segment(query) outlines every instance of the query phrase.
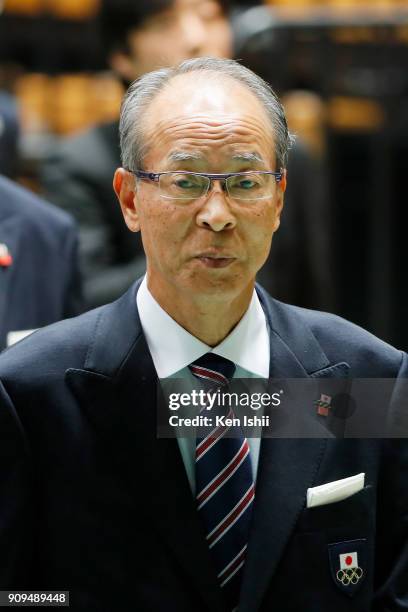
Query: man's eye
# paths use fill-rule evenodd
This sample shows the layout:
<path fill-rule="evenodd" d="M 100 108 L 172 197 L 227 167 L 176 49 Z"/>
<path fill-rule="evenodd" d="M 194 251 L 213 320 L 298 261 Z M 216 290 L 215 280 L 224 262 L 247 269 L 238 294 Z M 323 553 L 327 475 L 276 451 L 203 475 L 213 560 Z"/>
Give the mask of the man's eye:
<path fill-rule="evenodd" d="M 258 186 L 258 182 L 257 184 L 254 180 L 248 179 L 244 179 L 239 181 L 236 185 L 237 188 L 245 190 L 249 190 L 254 188 Z"/>
<path fill-rule="evenodd" d="M 187 189 L 196 188 L 197 184 L 194 182 L 190 180 L 186 179 L 179 179 L 174 182 L 175 186 L 181 189 Z"/>

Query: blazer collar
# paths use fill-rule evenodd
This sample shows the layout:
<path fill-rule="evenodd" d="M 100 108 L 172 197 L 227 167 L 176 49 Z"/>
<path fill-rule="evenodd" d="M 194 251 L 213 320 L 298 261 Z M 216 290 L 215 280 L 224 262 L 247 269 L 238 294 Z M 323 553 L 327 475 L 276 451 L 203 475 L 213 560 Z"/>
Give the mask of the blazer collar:
<path fill-rule="evenodd" d="M 330 366 L 328 358 L 312 332 L 299 315 L 297 309 L 274 300 L 257 284 L 257 291 L 270 328 L 270 378 L 289 378 L 304 377 Z"/>
<path fill-rule="evenodd" d="M 260 286 L 256 284 L 256 289 L 266 316 L 270 331 L 270 378 L 294 378 L 299 377 L 333 375 L 344 376 L 347 364 L 331 364 L 312 331 L 300 315 L 297 308 L 283 304 L 271 298 Z M 134 352 L 139 350 L 139 342 L 144 338 L 136 305 L 136 295 L 141 282 L 140 278 L 120 299 L 101 309 L 83 369 L 99 373 L 116 381 L 129 368 Z"/>

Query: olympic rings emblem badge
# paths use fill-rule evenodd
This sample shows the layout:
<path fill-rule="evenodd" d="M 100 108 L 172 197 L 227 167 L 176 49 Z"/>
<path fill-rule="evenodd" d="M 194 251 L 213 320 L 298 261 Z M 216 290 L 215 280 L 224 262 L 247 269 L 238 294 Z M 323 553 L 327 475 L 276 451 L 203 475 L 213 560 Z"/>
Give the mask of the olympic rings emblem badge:
<path fill-rule="evenodd" d="M 359 567 L 356 567 L 348 569 L 339 569 L 336 574 L 336 579 L 340 582 L 345 586 L 352 584 L 354 585 L 357 584 L 363 575 L 363 569 Z"/>
<path fill-rule="evenodd" d="M 330 574 L 333 582 L 339 590 L 350 598 L 354 597 L 361 588 L 369 574 L 369 565 L 367 561 L 367 540 L 362 538 L 358 539 L 345 541 L 328 544 L 328 548 L 330 569 Z"/>

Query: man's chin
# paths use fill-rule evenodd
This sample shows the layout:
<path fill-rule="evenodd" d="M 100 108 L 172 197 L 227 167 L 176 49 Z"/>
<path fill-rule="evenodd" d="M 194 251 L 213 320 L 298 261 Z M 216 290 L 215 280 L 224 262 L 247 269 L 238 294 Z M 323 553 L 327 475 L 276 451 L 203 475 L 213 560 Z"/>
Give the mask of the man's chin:
<path fill-rule="evenodd" d="M 205 274 L 196 274 L 183 283 L 185 291 L 191 294 L 195 300 L 201 296 L 204 298 L 210 298 L 216 301 L 224 302 L 235 298 L 247 291 L 249 286 L 252 290 L 255 281 L 248 278 L 246 282 L 243 276 L 237 273 L 228 273 L 227 268 L 219 268 L 213 271 L 211 270 Z"/>

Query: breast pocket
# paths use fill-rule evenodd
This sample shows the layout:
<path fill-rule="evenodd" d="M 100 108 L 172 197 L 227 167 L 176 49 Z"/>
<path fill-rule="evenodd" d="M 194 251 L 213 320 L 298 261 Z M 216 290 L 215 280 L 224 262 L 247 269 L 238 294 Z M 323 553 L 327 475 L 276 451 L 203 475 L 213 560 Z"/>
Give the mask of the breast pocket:
<path fill-rule="evenodd" d="M 297 525 L 297 531 L 310 531 L 358 529 L 363 526 L 365 530 L 370 530 L 374 528 L 375 522 L 375 489 L 370 484 L 344 500 L 311 508 L 305 508 L 300 515 Z"/>
<path fill-rule="evenodd" d="M 280 565 L 279 578 L 280 585 L 285 585 L 285 597 L 292 602 L 287 611 L 304 609 L 302 602 L 307 601 L 309 605 L 305 610 L 312 612 L 368 612 L 371 608 L 373 589 L 373 568 L 375 544 L 375 488 L 367 486 L 343 501 L 305 509 L 301 512 Z M 342 573 L 342 564 L 350 562 L 351 572 Z M 354 559 L 358 559 L 358 569 L 354 569 Z M 299 594 L 293 587 L 300 584 Z"/>
<path fill-rule="evenodd" d="M 375 548 L 375 489 L 370 485 L 342 501 L 316 507 L 304 509 L 298 521 L 295 538 L 305 560 L 314 556 L 321 561 L 316 565 L 326 578 L 324 586 L 333 601 L 349 600 L 347 605 L 351 606 L 350 599 L 361 610 L 368 608 L 372 592 L 374 554 Z M 311 573 L 310 578 L 311 583 L 318 578 Z M 354 569 L 354 560 L 359 564 Z M 346 568 L 350 562 L 350 571 Z"/>

